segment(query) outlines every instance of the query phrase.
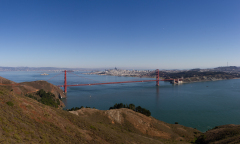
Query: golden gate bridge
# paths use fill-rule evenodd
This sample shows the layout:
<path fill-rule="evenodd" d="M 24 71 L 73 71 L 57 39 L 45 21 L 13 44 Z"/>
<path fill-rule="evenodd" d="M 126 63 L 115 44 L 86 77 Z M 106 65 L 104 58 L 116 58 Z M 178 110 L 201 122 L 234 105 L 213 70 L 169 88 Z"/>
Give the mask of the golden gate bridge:
<path fill-rule="evenodd" d="M 64 93 L 67 93 L 67 87 L 78 86 L 85 86 L 98 85 L 113 84 L 129 83 L 145 82 L 154 82 L 154 81 L 156 82 L 156 86 L 159 86 L 159 81 L 170 81 L 174 83 L 172 84 L 178 83 L 182 81 L 182 79 L 159 79 L 159 70 L 158 68 L 155 72 L 156 78 L 155 80 L 143 80 L 133 81 L 129 81 L 113 82 L 105 82 L 85 84 L 72 84 L 68 85 L 67 82 L 67 72 L 74 72 L 72 71 L 68 71 L 66 70 L 61 72 L 64 72 L 64 84 L 62 85 L 56 85 L 59 87 L 64 87 Z M 60 73 L 51 78 L 47 80 L 47 81 L 57 76 L 62 73 Z M 74 74 L 74 75 L 84 78 L 86 77 L 84 77 Z M 91 80 L 93 79 L 88 79 L 90 80 Z M 89 78 L 86 78 L 87 79 Z"/>

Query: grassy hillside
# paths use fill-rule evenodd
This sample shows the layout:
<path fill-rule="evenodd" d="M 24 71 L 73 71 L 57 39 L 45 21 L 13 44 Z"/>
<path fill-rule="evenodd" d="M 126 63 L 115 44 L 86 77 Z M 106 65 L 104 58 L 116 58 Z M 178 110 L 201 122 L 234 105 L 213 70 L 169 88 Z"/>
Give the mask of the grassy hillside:
<path fill-rule="evenodd" d="M 176 124 L 170 124 L 157 120 L 150 116 L 146 116 L 142 114 L 126 108 L 118 109 L 113 109 L 105 111 L 95 109 L 85 108 L 75 111 L 65 111 L 59 108 L 56 108 L 39 103 L 38 101 L 18 93 L 20 91 L 25 91 L 29 90 L 22 86 L 8 86 L 0 86 L 0 143 L 120 143 L 118 144 L 127 143 L 154 143 L 152 144 L 161 143 L 190 143 L 195 141 L 199 136 L 198 141 L 202 141 L 201 137 L 204 137 L 201 132 L 195 129 Z M 15 89 L 19 89 L 16 93 Z M 206 137 L 208 138 L 207 132 Z"/>
<path fill-rule="evenodd" d="M 236 125 L 230 124 L 232 125 L 228 125 L 218 126 L 214 128 L 213 129 L 206 132 L 199 137 L 198 138 L 196 141 L 197 144 L 209 144 L 213 143 L 222 144 L 235 144 L 240 143 L 240 125 Z"/>

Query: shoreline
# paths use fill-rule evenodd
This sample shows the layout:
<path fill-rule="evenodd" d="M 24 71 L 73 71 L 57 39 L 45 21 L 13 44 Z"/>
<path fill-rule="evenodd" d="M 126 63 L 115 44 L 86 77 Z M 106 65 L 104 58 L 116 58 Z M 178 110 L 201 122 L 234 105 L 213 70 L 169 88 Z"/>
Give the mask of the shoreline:
<path fill-rule="evenodd" d="M 187 82 L 185 81 L 182 82 L 182 84 L 192 83 L 199 82 L 205 82 L 214 81 L 227 80 L 236 79 L 240 79 L 240 78 L 232 78 L 230 79 L 221 79 L 207 80 L 192 81 Z M 86 75 L 99 75 L 99 76 L 103 75 L 110 76 L 125 77 L 130 77 L 137 78 L 135 77 L 144 78 L 156 78 L 156 77 L 142 76 L 144 77 L 134 76 L 123 76 L 115 75 L 101 74 L 93 74 L 83 73 Z M 164 78 L 159 78 L 162 79 Z"/>
<path fill-rule="evenodd" d="M 224 80 L 232 80 L 230 79 L 218 79 L 214 80 L 210 80 L 198 81 L 184 82 L 183 80 L 183 84 L 191 83 L 200 82 L 210 82 Z"/>

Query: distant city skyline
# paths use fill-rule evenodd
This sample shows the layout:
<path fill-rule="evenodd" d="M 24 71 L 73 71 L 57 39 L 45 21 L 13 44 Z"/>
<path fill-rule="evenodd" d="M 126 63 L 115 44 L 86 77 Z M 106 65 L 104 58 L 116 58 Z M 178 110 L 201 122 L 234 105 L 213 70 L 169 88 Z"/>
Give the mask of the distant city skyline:
<path fill-rule="evenodd" d="M 230 68 L 237 67 L 235 66 L 223 66 L 207 68 L 199 68 L 183 69 L 166 69 L 158 68 L 154 69 L 150 68 L 132 67 L 104 67 L 88 68 L 74 68 L 58 67 L 4 67 L 0 66 L 0 71 L 47 71 L 64 70 L 81 70 L 86 71 L 107 70 L 113 69 L 124 70 L 156 70 L 156 69 L 163 70 L 192 70 L 197 69 L 208 70 L 218 68 L 226 68 L 226 67 Z M 240 68 L 240 65 L 239 67 L 236 68 Z"/>
<path fill-rule="evenodd" d="M 39 1 L 15 0 L 10 1 L 2 0 L 0 3 L 0 53 L 0 66 L 5 67 L 48 67 L 71 68 L 117 68 L 162 69 L 182 69 L 205 68 L 212 68 L 222 66 L 240 66 L 239 56 L 240 52 L 240 1 L 236 0 L 204 0 L 198 1 L 186 0 L 182 1 L 176 0 L 167 1 L 161 0 L 157 1 L 135 0 L 130 1 L 126 0 L 80 1 L 75 0 L 69 1 L 60 0 L 56 1 L 43 0 Z"/>

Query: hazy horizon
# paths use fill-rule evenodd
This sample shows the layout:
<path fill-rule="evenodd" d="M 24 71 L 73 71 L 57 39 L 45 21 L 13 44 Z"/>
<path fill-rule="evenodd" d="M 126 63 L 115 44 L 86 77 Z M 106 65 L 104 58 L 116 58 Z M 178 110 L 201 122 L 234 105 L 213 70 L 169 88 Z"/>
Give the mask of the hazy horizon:
<path fill-rule="evenodd" d="M 11 67 L 13 68 L 50 68 L 63 69 L 67 68 L 65 69 L 102 69 L 100 70 L 109 69 L 114 69 L 115 67 L 102 67 L 88 68 L 72 67 L 73 68 L 61 67 L 34 67 L 22 66 L 18 66 L 20 67 Z M 178 68 L 168 69 L 157 68 L 153 69 L 155 68 L 138 67 L 116 67 L 118 69 L 124 69 L 129 70 L 133 69 L 138 70 L 153 70 L 157 69 L 162 70 L 187 70 L 194 69 L 198 69 L 197 67 L 193 68 L 189 68 L 183 69 L 185 68 L 176 69 Z M 205 68 L 199 68 L 202 69 L 212 69 L 217 67 L 207 67 Z M 0 66 L 1 69 L 1 67 L 5 67 L 12 68 L 8 66 L 7 66 Z M 227 66 L 218 66 L 221 67 L 227 67 Z M 240 66 L 236 66 L 236 67 L 240 67 Z M 228 68 L 229 67 L 231 66 L 228 66 Z"/>

